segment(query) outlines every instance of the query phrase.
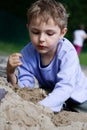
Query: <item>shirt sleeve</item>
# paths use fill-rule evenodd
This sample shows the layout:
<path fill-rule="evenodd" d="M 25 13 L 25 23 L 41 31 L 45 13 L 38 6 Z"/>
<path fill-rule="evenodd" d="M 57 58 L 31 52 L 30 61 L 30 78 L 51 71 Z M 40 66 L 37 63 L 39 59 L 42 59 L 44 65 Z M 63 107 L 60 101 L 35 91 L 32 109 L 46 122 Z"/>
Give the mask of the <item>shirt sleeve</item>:
<path fill-rule="evenodd" d="M 73 51 L 71 51 L 69 52 L 62 57 L 61 56 L 62 60 L 60 66 L 60 70 L 57 74 L 57 83 L 55 85 L 54 89 L 46 98 L 39 102 L 40 104 L 50 108 L 55 112 L 57 112 L 61 111 L 62 107 L 64 103 L 71 95 L 75 87 L 75 83 L 76 71 L 76 67 L 78 64 L 78 60 L 77 56 L 78 55 L 74 56 Z"/>
<path fill-rule="evenodd" d="M 18 86 L 21 88 L 26 87 L 33 88 L 35 84 L 35 80 L 32 69 L 31 65 L 26 61 L 25 62 L 25 58 L 20 59 L 22 60 L 22 65 L 18 67 Z"/>

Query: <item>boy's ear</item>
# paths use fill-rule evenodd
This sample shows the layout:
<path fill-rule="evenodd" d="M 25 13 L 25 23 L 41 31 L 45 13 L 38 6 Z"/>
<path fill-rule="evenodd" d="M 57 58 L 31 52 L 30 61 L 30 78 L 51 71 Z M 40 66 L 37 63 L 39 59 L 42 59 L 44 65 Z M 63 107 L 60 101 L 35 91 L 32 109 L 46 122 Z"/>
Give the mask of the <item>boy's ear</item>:
<path fill-rule="evenodd" d="M 60 39 L 64 37 L 67 31 L 67 28 L 64 28 L 61 30 Z"/>
<path fill-rule="evenodd" d="M 64 36 L 67 32 L 67 28 L 63 28 L 61 32 L 62 36 Z"/>

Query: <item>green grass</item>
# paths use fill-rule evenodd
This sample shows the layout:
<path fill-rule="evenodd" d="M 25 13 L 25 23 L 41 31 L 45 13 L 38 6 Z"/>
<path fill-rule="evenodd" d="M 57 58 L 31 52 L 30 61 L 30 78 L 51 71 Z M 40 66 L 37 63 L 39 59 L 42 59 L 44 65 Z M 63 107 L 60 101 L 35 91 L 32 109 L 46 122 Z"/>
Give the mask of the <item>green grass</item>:
<path fill-rule="evenodd" d="M 85 51 L 81 52 L 80 57 L 79 55 L 80 64 L 83 65 L 87 66 L 87 52 L 83 52 Z"/>
<path fill-rule="evenodd" d="M 85 43 L 79 56 L 80 64 L 86 66 L 87 66 L 87 43 Z"/>
<path fill-rule="evenodd" d="M 21 43 L 17 44 L 19 43 L 12 43 L 4 42 L 0 42 L 0 54 L 3 55 L 9 55 L 15 52 L 20 52 L 20 50 L 28 43 L 24 44 L 26 43 L 19 44 Z"/>

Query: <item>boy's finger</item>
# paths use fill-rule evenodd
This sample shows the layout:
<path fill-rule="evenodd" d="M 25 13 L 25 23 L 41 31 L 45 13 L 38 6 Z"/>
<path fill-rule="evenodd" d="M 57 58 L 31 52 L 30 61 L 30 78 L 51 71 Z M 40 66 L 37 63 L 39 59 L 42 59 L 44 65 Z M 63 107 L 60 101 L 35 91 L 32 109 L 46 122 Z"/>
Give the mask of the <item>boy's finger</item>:
<path fill-rule="evenodd" d="M 11 57 L 22 57 L 22 54 L 20 53 L 13 53 L 13 54 L 9 56 Z"/>
<path fill-rule="evenodd" d="M 22 54 L 20 53 L 15 53 L 16 56 L 22 57 Z"/>

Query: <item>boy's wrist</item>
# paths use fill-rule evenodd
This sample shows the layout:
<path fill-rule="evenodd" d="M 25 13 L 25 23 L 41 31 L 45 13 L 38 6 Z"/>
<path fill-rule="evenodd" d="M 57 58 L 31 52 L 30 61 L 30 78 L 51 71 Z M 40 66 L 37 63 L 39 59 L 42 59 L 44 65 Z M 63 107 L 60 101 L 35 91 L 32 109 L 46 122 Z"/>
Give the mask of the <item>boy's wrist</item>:
<path fill-rule="evenodd" d="M 7 68 L 7 75 L 9 76 L 14 74 L 15 70 L 16 69 L 11 69 Z"/>
<path fill-rule="evenodd" d="M 7 81 L 12 83 L 13 85 L 18 83 L 18 79 L 16 75 L 17 74 L 11 73 L 13 74 L 7 74 Z"/>

